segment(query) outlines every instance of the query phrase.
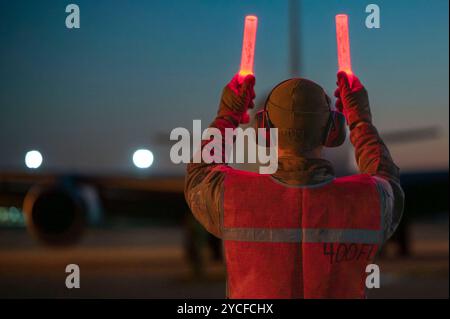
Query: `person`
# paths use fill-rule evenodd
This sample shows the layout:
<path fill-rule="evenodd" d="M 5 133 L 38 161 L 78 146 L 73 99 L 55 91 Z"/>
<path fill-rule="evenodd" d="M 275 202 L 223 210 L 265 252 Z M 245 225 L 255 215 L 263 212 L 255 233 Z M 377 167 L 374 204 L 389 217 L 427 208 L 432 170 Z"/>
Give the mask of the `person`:
<path fill-rule="evenodd" d="M 338 72 L 335 110 L 330 107 L 330 99 L 318 84 L 303 78 L 289 79 L 276 86 L 269 95 L 262 111 L 257 113 L 256 126 L 276 128 L 278 132 L 278 169 L 273 175 L 265 175 L 238 170 L 221 163 L 188 163 L 185 187 L 185 196 L 192 213 L 207 231 L 222 239 L 227 273 L 227 298 L 366 298 L 366 268 L 374 259 L 381 246 L 394 232 L 402 216 L 404 195 L 399 180 L 399 170 L 372 122 L 367 91 L 356 76 Z M 247 111 L 253 107 L 255 78 L 250 74 L 241 82 L 237 74 L 224 89 L 217 116 L 210 126 L 219 129 L 223 135 L 226 128 L 235 128 L 249 120 Z M 336 178 L 331 163 L 321 156 L 324 146 L 332 147 L 340 145 L 345 138 L 345 122 L 348 127 L 360 174 Z"/>

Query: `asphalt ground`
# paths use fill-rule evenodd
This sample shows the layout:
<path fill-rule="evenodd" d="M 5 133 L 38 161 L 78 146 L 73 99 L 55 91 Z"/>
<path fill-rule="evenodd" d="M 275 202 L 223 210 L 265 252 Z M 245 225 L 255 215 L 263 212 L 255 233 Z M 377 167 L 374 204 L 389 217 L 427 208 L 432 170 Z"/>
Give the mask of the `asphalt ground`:
<path fill-rule="evenodd" d="M 79 245 L 66 249 L 55 249 L 42 246 L 35 241 L 22 229 L 0 229 L 0 298 L 171 298 L 223 298 L 225 294 L 225 271 L 222 262 L 209 261 L 208 252 L 203 253 L 205 260 L 204 275 L 200 277 L 193 276 L 192 268 L 187 260 L 184 245 L 184 230 L 180 227 L 139 227 L 133 228 L 88 229 Z M 395 246 L 388 247 L 385 256 L 377 261 L 381 271 L 381 288 L 369 290 L 368 298 L 448 298 L 449 291 L 448 260 L 449 245 L 448 240 L 448 220 L 442 223 L 416 223 L 411 226 L 412 256 L 399 258 L 395 256 Z M 67 264 L 77 264 L 80 268 L 81 277 L 79 289 L 67 289 L 65 285 L 66 276 L 65 269 Z"/>

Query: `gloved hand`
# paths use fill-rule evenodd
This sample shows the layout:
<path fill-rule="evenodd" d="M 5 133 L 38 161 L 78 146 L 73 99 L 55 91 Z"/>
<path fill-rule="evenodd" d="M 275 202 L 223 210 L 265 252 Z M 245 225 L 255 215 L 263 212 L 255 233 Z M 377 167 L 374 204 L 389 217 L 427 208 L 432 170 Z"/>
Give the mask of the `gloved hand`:
<path fill-rule="evenodd" d="M 362 122 L 371 122 L 372 120 L 367 92 L 357 76 L 353 75 L 351 83 L 348 75 L 345 72 L 341 71 L 337 75 L 337 83 L 338 87 L 334 94 L 337 98 L 335 106 L 339 111 L 343 112 L 345 116 L 350 129 L 355 127 Z"/>
<path fill-rule="evenodd" d="M 219 107 L 218 116 L 224 116 L 231 115 L 237 119 L 239 123 L 245 124 L 250 122 L 249 114 L 247 113 L 248 109 L 252 109 L 254 106 L 253 100 L 255 97 L 254 84 L 255 86 L 255 77 L 252 75 L 247 75 L 241 84 L 239 78 L 239 74 L 236 74 L 224 89 L 222 95 Z"/>

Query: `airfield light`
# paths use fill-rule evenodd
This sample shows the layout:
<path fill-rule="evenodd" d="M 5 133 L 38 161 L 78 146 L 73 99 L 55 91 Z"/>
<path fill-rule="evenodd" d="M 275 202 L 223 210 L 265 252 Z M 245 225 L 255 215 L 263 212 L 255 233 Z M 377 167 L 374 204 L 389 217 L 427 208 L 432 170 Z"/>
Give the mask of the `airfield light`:
<path fill-rule="evenodd" d="M 133 157 L 133 162 L 136 167 L 143 169 L 148 168 L 153 164 L 154 158 L 153 154 L 150 150 L 146 149 L 139 149 L 134 152 Z"/>
<path fill-rule="evenodd" d="M 30 150 L 32 151 L 28 151 L 25 156 L 25 164 L 28 168 L 32 169 L 36 169 L 40 167 L 43 161 L 43 158 L 40 152 L 36 150 Z"/>
<path fill-rule="evenodd" d="M 254 65 L 254 57 L 256 41 L 257 26 L 258 20 L 256 16 L 252 15 L 245 16 L 245 21 L 243 41 L 241 60 L 241 64 L 239 74 L 239 80 L 242 81 L 246 76 L 250 74 L 255 74 L 253 69 Z"/>
<path fill-rule="evenodd" d="M 350 81 L 351 81 L 353 73 L 352 71 L 351 62 L 350 42 L 349 38 L 348 17 L 346 14 L 338 14 L 335 19 L 336 23 L 337 51 L 339 71 L 345 71 L 349 77 Z"/>

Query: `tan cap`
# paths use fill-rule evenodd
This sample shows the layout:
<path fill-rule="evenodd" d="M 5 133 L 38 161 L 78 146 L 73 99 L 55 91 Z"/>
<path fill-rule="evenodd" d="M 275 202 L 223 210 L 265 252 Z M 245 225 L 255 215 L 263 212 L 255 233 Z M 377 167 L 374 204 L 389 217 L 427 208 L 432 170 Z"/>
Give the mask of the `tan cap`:
<path fill-rule="evenodd" d="M 312 149 L 322 144 L 327 127 L 330 115 L 330 99 L 326 94 L 322 87 L 312 81 L 302 78 L 295 78 L 284 81 L 274 88 L 267 100 L 266 108 L 272 125 L 278 129 L 280 147 L 292 147 L 302 151 Z"/>

